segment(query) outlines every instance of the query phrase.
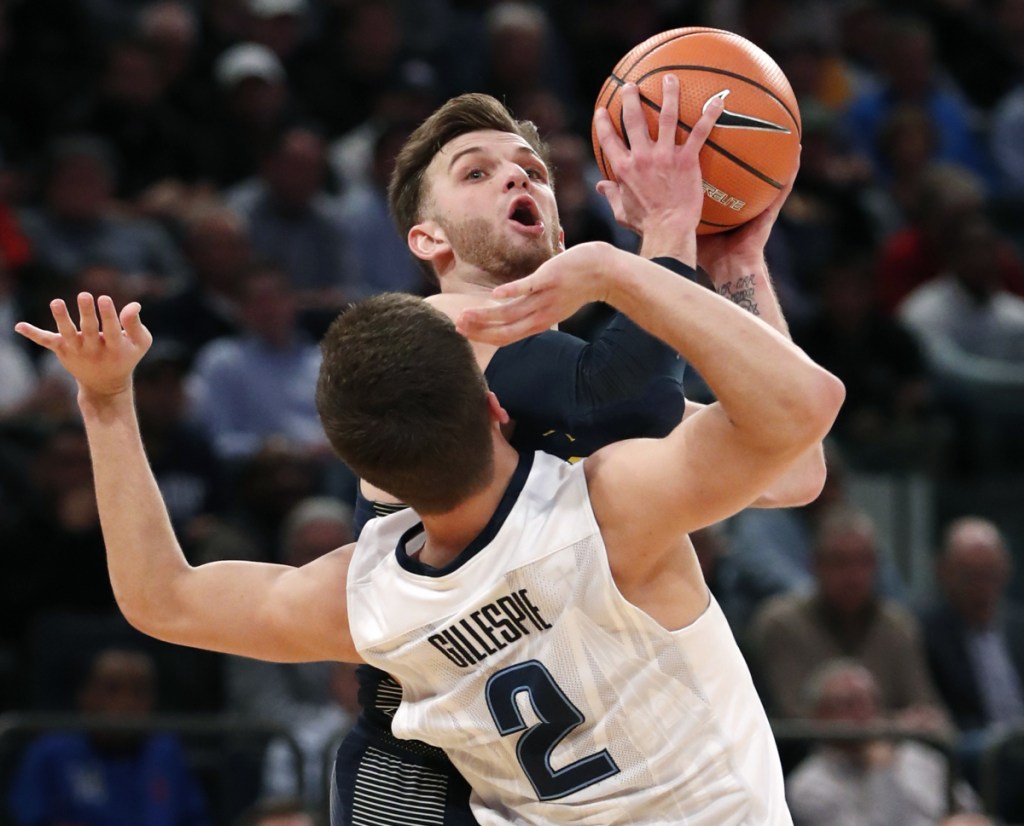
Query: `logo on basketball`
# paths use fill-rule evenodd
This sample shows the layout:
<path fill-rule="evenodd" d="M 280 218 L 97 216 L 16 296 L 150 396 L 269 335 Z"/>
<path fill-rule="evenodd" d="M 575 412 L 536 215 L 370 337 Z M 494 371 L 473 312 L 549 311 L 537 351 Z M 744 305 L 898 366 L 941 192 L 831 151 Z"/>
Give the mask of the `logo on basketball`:
<path fill-rule="evenodd" d="M 715 125 L 716 128 L 739 129 L 778 132 L 790 134 L 791 130 L 785 126 L 752 116 L 732 111 L 724 107 Z M 731 90 L 726 89 L 710 97 L 702 107 L 702 113 L 706 111 L 711 102 L 716 99 L 720 99 L 724 102 Z"/>

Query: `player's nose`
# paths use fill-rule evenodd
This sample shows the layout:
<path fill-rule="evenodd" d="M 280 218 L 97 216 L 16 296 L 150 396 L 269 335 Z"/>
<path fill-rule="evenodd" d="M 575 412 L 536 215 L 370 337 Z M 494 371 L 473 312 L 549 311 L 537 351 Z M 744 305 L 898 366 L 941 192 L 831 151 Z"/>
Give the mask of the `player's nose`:
<path fill-rule="evenodd" d="M 521 167 L 516 164 L 510 164 L 505 174 L 505 185 L 506 191 L 510 191 L 518 187 L 528 187 L 530 179 L 528 175 Z"/>

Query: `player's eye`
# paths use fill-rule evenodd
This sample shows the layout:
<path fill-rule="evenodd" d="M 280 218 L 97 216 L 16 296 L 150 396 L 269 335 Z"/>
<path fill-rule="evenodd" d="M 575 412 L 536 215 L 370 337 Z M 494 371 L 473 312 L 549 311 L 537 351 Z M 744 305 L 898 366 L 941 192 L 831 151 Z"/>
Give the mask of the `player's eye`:
<path fill-rule="evenodd" d="M 478 168 L 473 168 L 468 170 L 465 176 L 466 179 L 473 180 L 477 180 L 482 179 L 485 175 L 484 171 Z"/>
<path fill-rule="evenodd" d="M 545 171 L 536 167 L 531 167 L 526 169 L 527 174 L 531 179 L 543 182 L 546 181 L 547 177 Z"/>

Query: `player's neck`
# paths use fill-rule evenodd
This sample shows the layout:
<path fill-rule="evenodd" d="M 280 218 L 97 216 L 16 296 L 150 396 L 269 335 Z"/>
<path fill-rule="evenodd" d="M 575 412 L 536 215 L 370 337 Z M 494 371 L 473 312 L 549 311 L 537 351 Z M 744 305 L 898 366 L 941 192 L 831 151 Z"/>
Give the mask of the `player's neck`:
<path fill-rule="evenodd" d="M 441 277 L 440 282 L 441 293 L 487 293 L 504 282 L 501 278 L 487 271 L 473 265 L 463 262 L 456 262 L 451 269 Z"/>
<path fill-rule="evenodd" d="M 462 502 L 454 509 L 443 514 L 425 515 L 421 517 L 427 537 L 426 542 L 418 557 L 421 562 L 435 568 L 443 567 L 455 559 L 485 528 L 497 509 L 518 464 L 519 454 L 503 439 L 498 437 L 495 441 L 494 473 L 491 480 L 485 488 Z"/>

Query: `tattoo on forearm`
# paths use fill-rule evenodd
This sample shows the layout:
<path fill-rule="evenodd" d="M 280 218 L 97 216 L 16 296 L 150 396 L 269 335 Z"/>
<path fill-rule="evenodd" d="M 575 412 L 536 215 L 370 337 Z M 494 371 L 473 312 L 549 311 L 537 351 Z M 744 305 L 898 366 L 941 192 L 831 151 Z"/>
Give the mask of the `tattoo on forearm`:
<path fill-rule="evenodd" d="M 755 275 L 747 275 L 719 286 L 717 290 L 720 295 L 727 298 L 756 316 L 760 315 L 758 305 L 755 299 Z"/>

